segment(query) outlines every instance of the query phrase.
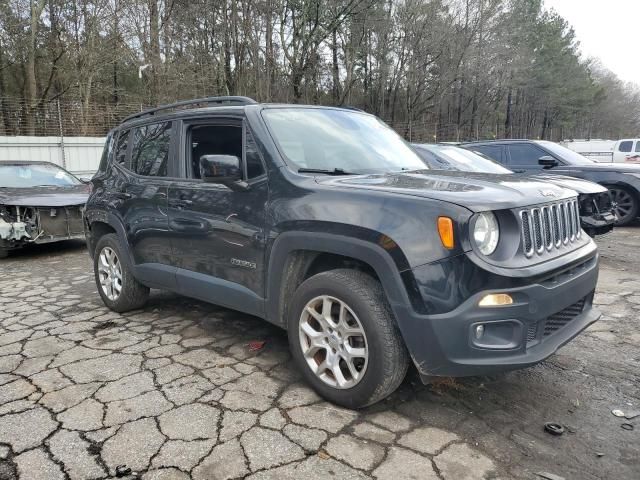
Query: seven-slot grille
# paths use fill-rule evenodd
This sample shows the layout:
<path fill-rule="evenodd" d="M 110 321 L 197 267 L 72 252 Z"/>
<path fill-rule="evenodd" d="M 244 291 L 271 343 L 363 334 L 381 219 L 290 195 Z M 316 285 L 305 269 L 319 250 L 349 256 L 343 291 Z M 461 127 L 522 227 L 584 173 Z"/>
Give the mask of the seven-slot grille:
<path fill-rule="evenodd" d="M 520 211 L 521 223 L 521 230 L 524 253 L 528 258 L 535 254 L 541 255 L 545 250 L 550 251 L 573 242 L 580 238 L 581 232 L 578 204 L 577 199 L 572 199 L 548 205 L 534 207 Z"/>

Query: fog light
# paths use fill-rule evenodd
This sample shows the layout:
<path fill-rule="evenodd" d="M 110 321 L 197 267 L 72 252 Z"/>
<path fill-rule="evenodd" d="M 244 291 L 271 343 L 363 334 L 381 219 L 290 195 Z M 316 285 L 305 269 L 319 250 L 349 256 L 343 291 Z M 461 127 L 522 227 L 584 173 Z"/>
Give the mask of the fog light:
<path fill-rule="evenodd" d="M 513 304 L 513 298 L 508 294 L 501 293 L 499 294 L 491 294 L 487 295 L 480 300 L 479 306 L 484 307 L 489 307 L 507 305 Z"/>
<path fill-rule="evenodd" d="M 479 340 L 481 339 L 484 334 L 484 325 L 477 325 L 474 329 L 474 334 L 476 339 Z"/>

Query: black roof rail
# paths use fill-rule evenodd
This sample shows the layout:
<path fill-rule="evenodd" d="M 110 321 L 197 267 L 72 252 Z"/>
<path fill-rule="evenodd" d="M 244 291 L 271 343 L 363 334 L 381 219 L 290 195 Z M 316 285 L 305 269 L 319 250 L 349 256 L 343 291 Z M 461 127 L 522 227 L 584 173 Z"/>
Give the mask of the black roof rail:
<path fill-rule="evenodd" d="M 364 113 L 368 113 L 366 111 L 360 108 L 354 106 L 348 105 L 340 105 L 342 106 L 338 106 L 338 108 L 341 108 L 355 111 Z"/>
<path fill-rule="evenodd" d="M 170 104 L 164 105 L 143 111 L 126 117 L 121 123 L 124 123 L 130 120 L 147 116 L 154 115 L 161 111 L 182 107 L 200 105 L 222 104 L 241 105 L 256 104 L 257 102 L 251 98 L 243 96 L 218 96 L 216 97 L 208 97 L 181 101 Z"/>

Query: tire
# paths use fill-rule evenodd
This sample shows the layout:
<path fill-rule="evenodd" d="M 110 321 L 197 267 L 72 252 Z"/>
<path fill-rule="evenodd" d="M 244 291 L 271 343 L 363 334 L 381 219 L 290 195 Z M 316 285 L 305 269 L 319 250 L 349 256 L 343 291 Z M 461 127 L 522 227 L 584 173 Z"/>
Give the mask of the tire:
<path fill-rule="evenodd" d="M 617 226 L 625 226 L 631 223 L 638 215 L 640 206 L 636 194 L 626 187 L 620 186 L 609 187 L 614 205 L 614 210 L 618 218 L 615 224 Z"/>
<path fill-rule="evenodd" d="M 294 359 L 308 382 L 323 397 L 333 403 L 349 408 L 362 408 L 383 399 L 395 391 L 405 377 L 409 363 L 408 354 L 381 285 L 377 280 L 362 272 L 349 269 L 337 269 L 318 274 L 304 281 L 295 292 L 288 310 L 288 333 L 290 348 Z M 327 322 L 322 314 L 325 310 L 331 312 L 332 323 Z M 347 365 L 345 358 L 349 352 L 357 354 Z M 340 370 L 328 369 L 329 362 Z M 345 381 L 339 385 L 340 373 Z M 347 326 L 351 333 L 344 336 Z M 341 322 L 338 312 L 344 312 Z M 355 335 L 355 331 L 361 331 L 364 335 Z M 307 332 L 312 332 L 314 344 Z M 358 356 L 357 352 L 365 352 L 364 356 Z M 315 312 L 310 313 L 308 306 Z"/>
<path fill-rule="evenodd" d="M 120 313 L 139 308 L 145 304 L 149 294 L 149 288 L 139 283 L 134 277 L 126 262 L 120 260 L 124 258 L 117 234 L 106 234 L 100 238 L 97 243 L 94 255 L 94 275 L 98 291 L 105 305 L 112 310 Z M 109 264 L 111 258 L 111 266 L 109 279 L 119 278 L 119 282 L 105 281 L 106 287 L 102 284 L 101 279 L 104 275 L 105 265 Z M 120 287 L 120 292 L 117 291 L 117 283 Z"/>
<path fill-rule="evenodd" d="M 6 249 L 0 248 L 0 259 L 3 259 L 8 257 L 9 255 L 9 251 Z"/>

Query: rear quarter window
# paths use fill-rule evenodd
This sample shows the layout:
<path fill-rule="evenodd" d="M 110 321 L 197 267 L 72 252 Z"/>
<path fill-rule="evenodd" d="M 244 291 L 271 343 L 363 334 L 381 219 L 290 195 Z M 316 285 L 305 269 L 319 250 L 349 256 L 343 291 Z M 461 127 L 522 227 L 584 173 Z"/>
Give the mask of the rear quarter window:
<path fill-rule="evenodd" d="M 107 137 L 105 143 L 98 170 L 102 172 L 106 171 L 107 165 L 113 151 L 113 144 L 114 136 L 110 133 Z"/>
<path fill-rule="evenodd" d="M 128 147 L 129 131 L 127 130 L 119 133 L 117 141 L 115 157 L 115 162 L 121 166 L 126 167 L 127 151 Z"/>

